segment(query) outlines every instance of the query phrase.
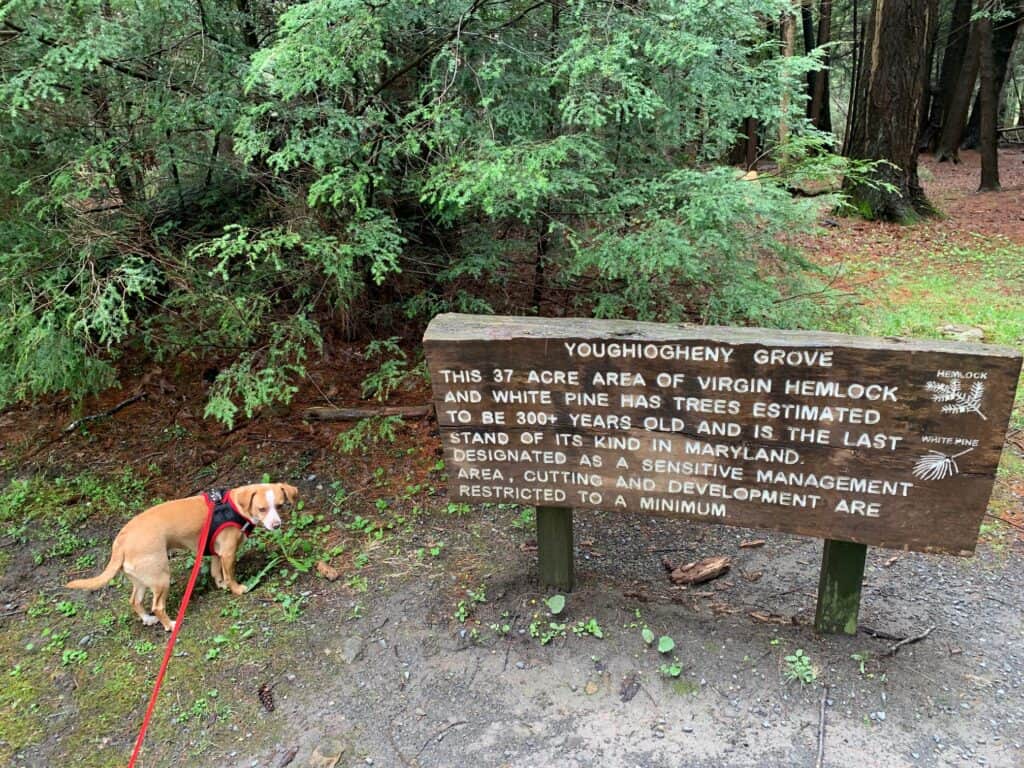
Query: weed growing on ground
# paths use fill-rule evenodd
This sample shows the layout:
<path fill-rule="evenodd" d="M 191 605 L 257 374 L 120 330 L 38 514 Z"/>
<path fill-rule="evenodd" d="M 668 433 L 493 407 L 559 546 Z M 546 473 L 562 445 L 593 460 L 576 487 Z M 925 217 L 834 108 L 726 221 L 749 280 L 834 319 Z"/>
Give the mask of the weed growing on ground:
<path fill-rule="evenodd" d="M 801 685 L 813 683 L 818 678 L 818 673 L 812 664 L 809 658 L 802 649 L 796 649 L 793 654 L 785 656 L 784 660 L 786 664 L 784 674 L 786 681 L 799 680 Z"/>
<path fill-rule="evenodd" d="M 591 617 L 584 621 L 578 621 L 572 628 L 573 633 L 577 636 L 582 636 L 589 635 L 598 639 L 603 639 L 604 635 L 603 631 L 596 619 Z"/>
<path fill-rule="evenodd" d="M 669 678 L 678 678 L 682 672 L 682 667 L 678 658 L 674 658 L 672 662 L 663 664 L 659 668 L 662 675 Z"/>

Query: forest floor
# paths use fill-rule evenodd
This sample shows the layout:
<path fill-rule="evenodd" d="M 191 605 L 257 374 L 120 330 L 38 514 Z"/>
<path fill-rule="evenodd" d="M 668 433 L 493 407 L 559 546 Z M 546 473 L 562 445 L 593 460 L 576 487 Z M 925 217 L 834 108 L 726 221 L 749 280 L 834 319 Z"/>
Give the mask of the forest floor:
<path fill-rule="evenodd" d="M 183 363 L 137 371 L 125 388 L 86 402 L 84 413 L 100 413 L 140 390 L 148 396 L 110 417 L 62 431 L 75 417 L 62 400 L 22 405 L 0 414 L 0 761 L 11 766 L 124 766 L 167 641 L 160 627 L 143 627 L 128 607 L 128 587 L 119 580 L 94 594 L 65 590 L 64 581 L 101 569 L 117 527 L 151 501 L 270 477 L 300 486 L 304 507 L 286 515 L 284 533 L 256 532 L 238 568 L 255 589 L 237 598 L 202 581 L 192 600 L 139 766 L 420 766 L 424 768 L 566 766 L 727 768 L 814 765 L 823 743 L 823 766 L 1019 766 L 1024 764 L 1024 548 L 1018 526 L 1024 523 L 1024 405 L 1020 401 L 975 558 L 959 558 L 869 549 L 858 635 L 818 637 L 812 626 L 822 542 L 794 536 L 588 511 L 576 512 L 577 586 L 559 615 L 551 616 L 538 583 L 532 509 L 510 506 L 477 509 L 448 501 L 436 429 L 429 421 L 406 421 L 393 437 L 344 454 L 338 439 L 350 426 L 303 421 L 305 406 L 359 402 L 359 382 L 370 369 L 359 345 L 342 345 L 316 370 L 291 407 L 265 413 L 230 433 L 203 420 L 203 365 Z M 841 218 L 807 243 L 808 253 L 852 302 L 835 324 L 840 331 L 937 337 L 971 331 L 992 342 L 1024 346 L 1024 153 L 1002 153 L 1003 192 L 978 195 L 974 153 L 958 166 L 923 164 L 925 188 L 946 216 L 908 229 Z M 682 563 L 722 553 L 734 559 L 728 575 L 698 588 L 675 588 L 666 577 L 662 557 Z M 170 604 L 177 605 L 187 576 L 189 558 L 177 556 Z M 423 384 L 393 396 L 395 405 L 427 402 Z M 644 641 L 644 627 L 675 642 L 665 655 Z M 898 641 L 930 631 L 924 639 L 896 648 Z"/>

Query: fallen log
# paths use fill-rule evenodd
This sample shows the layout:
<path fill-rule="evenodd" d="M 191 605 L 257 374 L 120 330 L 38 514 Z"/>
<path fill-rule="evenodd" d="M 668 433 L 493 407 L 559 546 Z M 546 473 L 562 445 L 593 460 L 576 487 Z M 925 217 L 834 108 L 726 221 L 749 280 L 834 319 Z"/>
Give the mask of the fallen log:
<path fill-rule="evenodd" d="M 354 421 L 368 418 L 381 417 L 424 418 L 432 412 L 432 405 L 424 406 L 396 407 L 358 408 L 309 407 L 303 411 L 303 418 L 322 421 Z"/>

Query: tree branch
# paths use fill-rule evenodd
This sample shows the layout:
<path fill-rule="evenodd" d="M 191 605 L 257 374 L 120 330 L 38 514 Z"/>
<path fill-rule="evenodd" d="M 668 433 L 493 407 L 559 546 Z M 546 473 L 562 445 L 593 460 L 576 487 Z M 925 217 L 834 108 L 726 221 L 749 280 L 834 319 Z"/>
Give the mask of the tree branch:
<path fill-rule="evenodd" d="M 202 95 L 202 91 L 186 88 L 164 80 L 147 72 L 127 67 L 108 57 L 100 56 L 99 61 L 109 68 L 129 77 L 146 82 L 162 84 L 170 90 L 179 94 L 192 96 Z M 62 47 L 61 42 L 43 35 L 34 33 L 6 19 L 2 22 L 5 28 L 22 35 L 26 35 L 45 46 L 56 49 Z"/>

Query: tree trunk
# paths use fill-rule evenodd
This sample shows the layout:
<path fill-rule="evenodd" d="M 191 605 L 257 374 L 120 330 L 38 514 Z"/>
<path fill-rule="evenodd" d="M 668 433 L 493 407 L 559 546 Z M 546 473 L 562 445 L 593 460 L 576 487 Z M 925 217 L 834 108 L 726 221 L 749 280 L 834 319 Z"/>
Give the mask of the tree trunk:
<path fill-rule="evenodd" d="M 803 47 L 805 55 L 810 54 L 815 47 L 815 38 L 813 14 L 813 0 L 801 0 L 800 13 L 801 11 Z M 814 72 L 809 72 L 806 74 L 807 82 L 807 115 L 810 116 L 810 104 L 813 97 L 814 81 Z"/>
<path fill-rule="evenodd" d="M 1006 10 L 1013 14 L 1012 18 L 1000 20 L 994 25 L 992 43 L 994 54 L 994 88 L 997 105 L 996 109 L 997 123 L 999 111 L 998 106 L 1007 76 L 1008 68 L 1014 44 L 1022 20 L 1020 4 L 1008 5 Z M 980 139 L 981 112 L 981 94 L 980 89 L 974 101 L 963 142 L 963 148 L 970 149 L 978 148 Z"/>
<path fill-rule="evenodd" d="M 926 55 L 926 72 L 925 87 L 919 113 L 918 146 L 919 152 L 927 149 L 926 137 L 931 105 L 935 97 L 935 90 L 933 86 L 932 79 L 935 67 L 935 57 L 938 44 L 939 27 L 937 23 L 929 40 Z"/>
<path fill-rule="evenodd" d="M 826 53 L 823 61 L 824 67 L 814 73 L 814 80 L 809 113 L 810 119 L 815 126 L 822 130 L 831 130 L 831 118 L 829 100 L 828 77 L 828 66 L 830 62 L 830 54 Z M 817 44 L 819 47 L 829 44 L 831 37 L 831 18 L 832 4 L 831 0 L 821 0 L 819 10 L 819 22 L 817 34 Z"/>
<path fill-rule="evenodd" d="M 780 22 L 780 30 L 783 47 L 783 57 L 788 58 L 793 57 L 795 50 L 795 16 L 789 11 L 785 11 L 782 16 Z M 780 106 L 779 135 L 779 145 L 785 145 L 789 134 L 788 120 L 789 104 L 789 90 L 783 90 Z"/>
<path fill-rule="evenodd" d="M 538 217 L 537 226 L 536 253 L 532 299 L 533 308 L 540 314 L 545 287 L 548 256 L 551 244 L 550 236 L 551 202 L 549 198 L 542 210 L 542 215 Z M 548 42 L 550 61 L 554 61 L 558 57 L 562 0 L 552 0 L 551 4 Z M 547 138 L 552 139 L 558 134 L 559 114 L 558 107 L 559 95 L 555 82 L 552 80 L 548 88 Z"/>
<path fill-rule="evenodd" d="M 998 166 L 997 135 L 996 117 L 998 94 L 995 81 L 995 61 L 993 25 L 991 15 L 986 15 L 978 19 L 980 54 L 980 71 L 981 83 L 980 88 L 981 178 L 979 191 L 995 191 L 1000 189 Z"/>
<path fill-rule="evenodd" d="M 905 222 L 934 211 L 920 186 L 917 170 L 918 117 L 928 75 L 926 48 L 937 20 L 937 0 L 876 0 L 864 29 L 864 43 L 854 107 L 856 112 L 846 154 L 854 158 L 882 161 L 873 172 L 875 184 L 858 184 L 849 181 L 845 188 L 855 206 L 867 217 Z M 892 188 L 880 188 L 877 183 L 890 184 Z"/>
<path fill-rule="evenodd" d="M 942 58 L 941 70 L 938 85 L 931 103 L 928 124 L 920 141 L 930 152 L 936 150 L 951 99 L 957 83 L 967 49 L 972 9 L 972 0 L 955 0 L 944 52 Z"/>
<path fill-rule="evenodd" d="M 851 137 L 856 131 L 857 106 L 857 96 L 860 91 L 859 80 L 861 68 L 860 63 L 863 57 L 863 23 L 858 28 L 858 0 L 851 0 L 852 34 L 852 63 L 850 92 L 846 120 L 846 129 L 844 133 L 843 154 L 849 156 Z"/>
<path fill-rule="evenodd" d="M 978 74 L 980 45 L 977 23 L 972 23 L 966 53 L 956 86 L 952 94 L 945 114 L 943 126 L 935 153 L 936 159 L 940 161 L 951 160 L 955 163 L 959 161 L 959 150 L 965 127 L 967 115 Z"/>

